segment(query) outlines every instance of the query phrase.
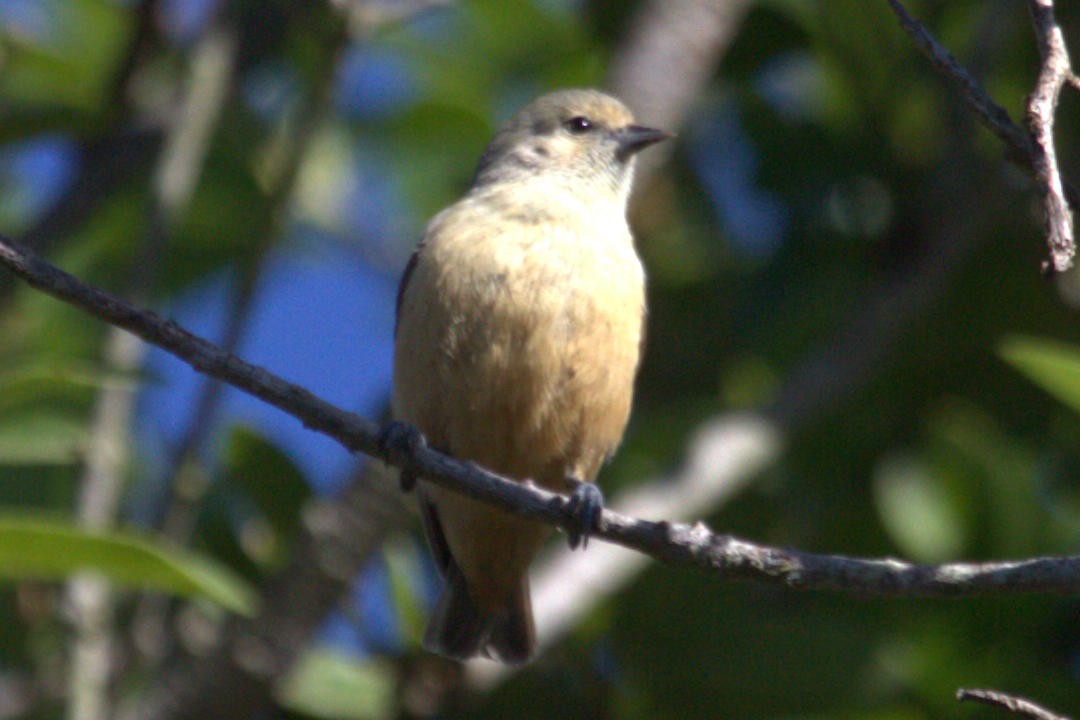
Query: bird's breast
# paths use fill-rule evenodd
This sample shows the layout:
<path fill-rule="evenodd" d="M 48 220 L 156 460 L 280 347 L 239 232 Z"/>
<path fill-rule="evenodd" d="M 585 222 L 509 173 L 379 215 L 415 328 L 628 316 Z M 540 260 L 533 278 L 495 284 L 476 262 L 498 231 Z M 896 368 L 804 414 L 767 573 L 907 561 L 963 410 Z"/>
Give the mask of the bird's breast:
<path fill-rule="evenodd" d="M 427 316 L 423 323 L 435 322 L 431 346 L 437 356 L 430 392 L 439 394 L 438 430 L 448 450 L 505 473 L 545 481 L 543 476 L 594 475 L 604 456 L 615 448 L 626 422 L 638 358 L 644 308 L 644 275 L 621 216 L 608 227 L 554 223 L 523 223 L 495 236 L 461 232 L 437 238 L 418 268 L 421 283 L 405 312 Z"/>

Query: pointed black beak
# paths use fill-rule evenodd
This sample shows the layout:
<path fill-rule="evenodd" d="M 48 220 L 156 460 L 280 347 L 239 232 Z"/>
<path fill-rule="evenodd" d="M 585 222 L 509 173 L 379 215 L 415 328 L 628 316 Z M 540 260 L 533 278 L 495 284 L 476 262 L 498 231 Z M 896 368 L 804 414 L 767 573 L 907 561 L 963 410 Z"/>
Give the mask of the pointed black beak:
<path fill-rule="evenodd" d="M 625 161 L 643 149 L 658 142 L 673 137 L 670 133 L 657 129 L 635 125 L 629 125 L 616 131 L 615 135 L 618 145 L 616 155 L 621 161 Z"/>

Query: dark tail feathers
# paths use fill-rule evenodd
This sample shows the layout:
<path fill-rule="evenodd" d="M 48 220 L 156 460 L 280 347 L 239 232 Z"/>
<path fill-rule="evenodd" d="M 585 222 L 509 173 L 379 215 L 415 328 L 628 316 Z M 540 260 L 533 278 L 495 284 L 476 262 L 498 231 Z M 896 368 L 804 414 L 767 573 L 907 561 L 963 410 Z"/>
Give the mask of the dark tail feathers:
<path fill-rule="evenodd" d="M 504 606 L 493 613 L 482 610 L 472 601 L 464 578 L 458 568 L 451 563 L 447 573 L 446 582 L 434 610 L 423 639 L 424 649 L 453 659 L 464 660 L 481 655 L 500 662 L 515 664 L 524 663 L 532 657 L 535 647 L 535 633 L 527 578 L 523 580 L 517 591 L 510 596 Z"/>

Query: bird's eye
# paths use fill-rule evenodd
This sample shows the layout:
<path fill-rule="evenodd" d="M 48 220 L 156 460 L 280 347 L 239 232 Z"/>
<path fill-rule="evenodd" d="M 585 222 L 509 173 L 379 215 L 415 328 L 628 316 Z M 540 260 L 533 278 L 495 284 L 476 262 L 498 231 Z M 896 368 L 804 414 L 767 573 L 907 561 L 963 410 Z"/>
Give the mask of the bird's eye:
<path fill-rule="evenodd" d="M 566 129 L 573 134 L 582 134 L 588 132 L 593 128 L 593 124 L 587 117 L 581 116 L 576 116 L 564 122 Z"/>

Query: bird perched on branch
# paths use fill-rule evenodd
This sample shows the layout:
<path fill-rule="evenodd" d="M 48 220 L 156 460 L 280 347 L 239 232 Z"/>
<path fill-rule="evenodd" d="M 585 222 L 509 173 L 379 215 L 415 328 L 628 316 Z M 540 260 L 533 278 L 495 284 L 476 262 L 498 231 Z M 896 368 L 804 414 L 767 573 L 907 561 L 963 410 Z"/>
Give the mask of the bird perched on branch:
<path fill-rule="evenodd" d="M 642 341 L 645 310 L 644 276 L 625 217 L 636 152 L 669 136 L 662 131 L 636 125 L 629 110 L 617 99 L 595 90 L 577 89 L 545 94 L 521 110 L 500 128 L 481 158 L 472 186 L 464 197 L 435 216 L 407 266 L 399 289 L 395 346 L 393 406 L 396 421 L 417 427 L 433 447 L 511 478 L 571 494 L 581 520 L 581 530 L 570 535 L 572 548 L 587 534 L 602 508 L 602 496 L 592 483 L 602 464 L 618 446 L 628 419 Z M 426 649 L 459 660 L 481 655 L 505 662 L 523 662 L 532 656 L 536 644 L 526 569 L 551 530 L 548 526 L 514 516 L 421 480 L 418 490 L 424 528 L 432 552 L 446 582 L 423 640 Z"/>

